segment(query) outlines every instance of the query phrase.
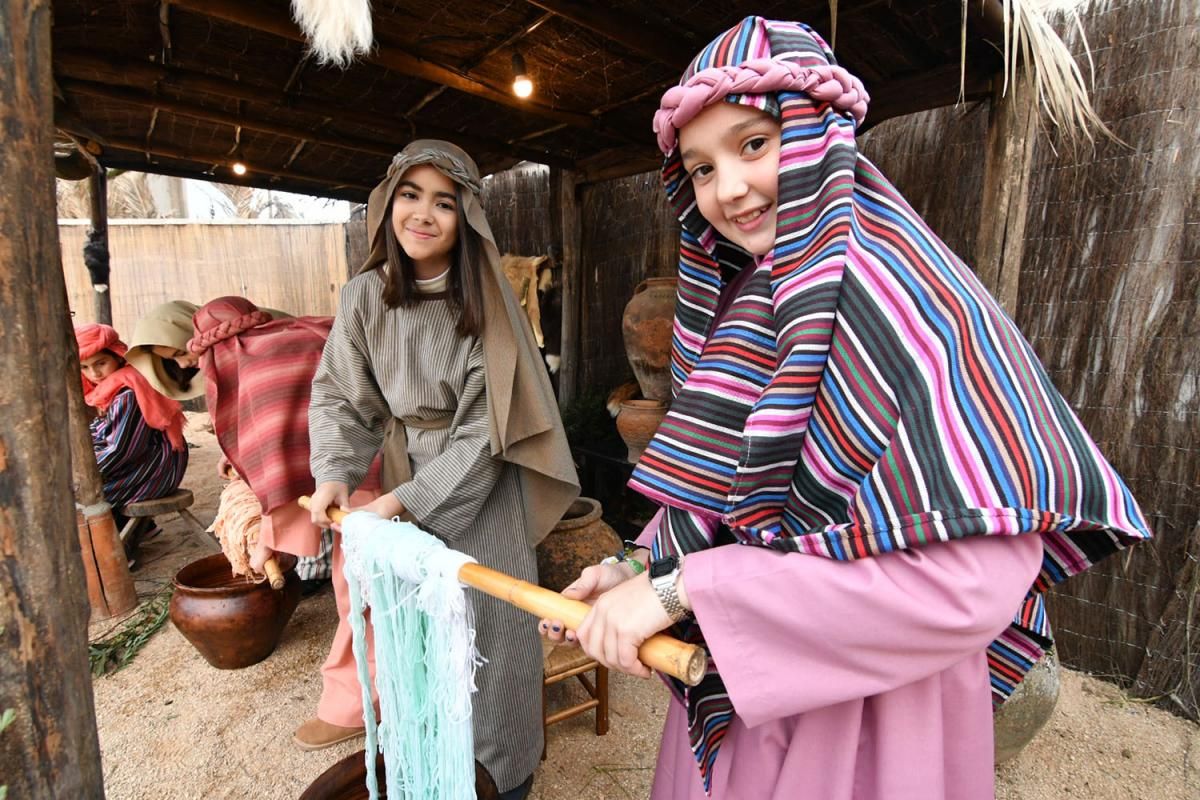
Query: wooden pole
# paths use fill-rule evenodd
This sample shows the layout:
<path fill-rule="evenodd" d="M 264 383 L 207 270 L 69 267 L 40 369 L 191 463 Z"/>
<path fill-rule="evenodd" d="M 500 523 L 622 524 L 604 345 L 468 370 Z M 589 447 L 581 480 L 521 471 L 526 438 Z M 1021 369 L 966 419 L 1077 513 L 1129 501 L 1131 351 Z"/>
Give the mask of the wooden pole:
<path fill-rule="evenodd" d="M 561 243 L 562 305 L 562 320 L 561 363 L 559 381 L 559 407 L 565 407 L 579 395 L 580 358 L 582 354 L 580 320 L 583 275 L 580 257 L 581 231 L 579 222 L 577 193 L 578 181 L 575 171 L 551 168 L 551 194 L 557 201 L 557 226 Z"/>
<path fill-rule="evenodd" d="M 138 602 L 136 590 L 111 509 L 103 494 L 103 485 L 95 457 L 90 430 L 93 413 L 84 400 L 81 383 L 76 376 L 81 373 L 72 326 L 68 317 L 65 326 L 67 368 L 65 385 L 67 394 L 71 466 L 76 502 L 76 523 L 92 620 L 98 621 L 125 613 L 136 607 Z M 66 301 L 64 285 L 64 306 Z"/>
<path fill-rule="evenodd" d="M 576 630 L 592 608 L 586 603 L 566 597 L 560 593 L 511 576 L 478 563 L 470 562 L 462 565 L 456 574 L 459 582 L 502 600 L 533 615 L 562 621 L 568 630 Z M 638 649 L 638 657 L 646 666 L 677 678 L 691 686 L 697 685 L 704 676 L 707 659 L 702 647 L 676 639 L 668 634 L 658 633 L 646 639 Z M 326 510 L 329 518 L 340 525 L 349 514 L 341 508 L 331 507 Z M 310 498 L 302 495 L 297 502 L 304 509 L 310 508 Z"/>
<path fill-rule="evenodd" d="M 1036 136 L 1037 104 L 1035 91 L 1025 80 L 1019 79 L 1003 97 L 998 90 L 993 97 L 989 122 L 984 182 L 974 260 L 980 280 L 989 289 L 1012 319 L 1016 317 L 1026 218 Z"/>
<path fill-rule="evenodd" d="M 84 262 L 88 268 L 93 290 L 94 317 L 97 322 L 112 325 L 110 259 L 108 244 L 107 173 L 104 167 L 95 162 L 89 179 L 90 197 L 90 214 L 91 222 L 84 250 Z"/>
<path fill-rule="evenodd" d="M 0 167 L 0 184 L 12 190 L 0 193 L 0 314 L 4 341 L 0 353 L 0 517 L 0 697 L 0 713 L 12 718 L 0 734 L 0 779 L 12 799 L 103 798 L 103 781 L 87 655 L 87 605 L 71 500 L 63 382 L 68 372 L 62 321 L 68 314 L 58 248 L 54 189 L 50 22 L 53 16 L 49 0 L 0 0 L 0 129 L 7 131 Z"/>

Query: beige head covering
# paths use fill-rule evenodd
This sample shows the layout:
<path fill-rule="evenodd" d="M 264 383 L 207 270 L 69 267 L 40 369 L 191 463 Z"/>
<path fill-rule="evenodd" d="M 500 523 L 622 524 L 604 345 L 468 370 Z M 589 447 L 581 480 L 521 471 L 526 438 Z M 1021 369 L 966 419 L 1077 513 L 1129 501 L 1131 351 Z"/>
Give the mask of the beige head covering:
<path fill-rule="evenodd" d="M 188 389 L 183 390 L 163 367 L 163 359 L 150 350 L 155 346 L 165 346 L 180 350 L 187 350 L 187 341 L 193 337 L 193 316 L 200 306 L 189 302 L 176 300 L 163 303 L 153 308 L 136 323 L 130 340 L 126 360 L 138 370 L 157 391 L 179 402 L 205 395 L 205 384 L 203 374 L 198 372 L 190 381 Z M 273 319 L 290 318 L 289 313 L 263 308 Z"/>
<path fill-rule="evenodd" d="M 136 323 L 126 358 L 128 362 L 138 370 L 157 391 L 177 401 L 181 401 L 204 395 L 205 391 L 203 376 L 198 373 L 191 381 L 187 390 L 183 390 L 163 368 L 162 359 L 151 351 L 152 346 L 165 346 L 185 351 L 187 342 L 193 336 L 192 317 L 199 306 L 185 301 L 169 301 L 152 309 Z"/>
<path fill-rule="evenodd" d="M 481 182 L 476 164 L 461 148 L 440 140 L 416 140 L 395 156 L 384 180 L 373 190 L 368 201 L 367 226 L 370 254 L 363 266 L 364 271 L 387 261 L 383 224 L 387 223 L 389 203 L 406 169 L 429 163 L 465 189 L 462 193 L 463 213 L 469 225 L 483 240 L 487 264 L 481 276 L 484 324 L 482 333 L 492 454 L 521 468 L 531 518 L 529 540 L 535 545 L 550 531 L 579 493 L 579 484 L 549 379 L 541 361 L 525 316 L 508 286 L 500 266 L 500 254 L 478 198 Z"/>

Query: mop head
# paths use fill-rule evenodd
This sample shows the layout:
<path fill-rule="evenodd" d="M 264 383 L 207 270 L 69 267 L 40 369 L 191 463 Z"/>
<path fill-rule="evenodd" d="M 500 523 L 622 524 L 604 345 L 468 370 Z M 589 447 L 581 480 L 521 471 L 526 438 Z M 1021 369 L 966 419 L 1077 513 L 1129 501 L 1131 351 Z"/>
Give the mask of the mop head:
<path fill-rule="evenodd" d="M 441 541 L 410 523 L 386 520 L 370 512 L 354 512 L 342 522 L 345 573 L 350 589 L 352 644 L 363 694 L 367 779 L 371 800 L 379 797 L 374 754 L 380 750 L 385 757 L 387 798 L 401 800 L 472 800 L 476 796 L 470 695 L 475 690 L 474 671 L 482 662 L 475 649 L 473 622 L 463 587 L 457 577 L 460 566 L 475 559 L 447 548 Z M 371 610 L 381 722 L 374 715 L 367 661 L 365 609 Z"/>
<path fill-rule="evenodd" d="M 229 561 L 233 575 L 245 576 L 257 583 L 265 582 L 266 576 L 255 572 L 250 565 L 251 559 L 258 542 L 261 519 L 261 504 L 247 483 L 239 477 L 234 477 L 221 492 L 218 511 L 213 523 L 207 530 L 215 535 L 225 555 Z"/>

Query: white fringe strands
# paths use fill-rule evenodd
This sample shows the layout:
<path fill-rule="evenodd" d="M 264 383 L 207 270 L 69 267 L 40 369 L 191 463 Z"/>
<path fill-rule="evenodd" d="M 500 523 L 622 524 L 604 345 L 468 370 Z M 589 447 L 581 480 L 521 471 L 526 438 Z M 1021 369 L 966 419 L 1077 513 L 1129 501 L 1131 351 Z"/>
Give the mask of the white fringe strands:
<path fill-rule="evenodd" d="M 388 800 L 472 800 L 476 797 L 471 708 L 475 669 L 484 662 L 475 650 L 473 620 L 464 589 L 457 576 L 462 565 L 475 559 L 445 547 L 444 543 L 410 523 L 383 519 L 370 512 L 353 512 L 342 521 L 345 573 L 350 589 L 352 644 L 363 694 L 367 783 L 371 800 L 379 797 L 374 753 L 382 751 L 385 761 Z M 375 719 L 367 661 L 365 611 L 369 607 L 374 634 L 376 678 L 381 721 Z"/>
<path fill-rule="evenodd" d="M 332 64 L 342 68 L 348 67 L 355 57 L 369 52 L 373 39 L 372 19 L 369 0 L 292 0 L 293 18 L 302 30 L 317 61 L 320 65 Z"/>

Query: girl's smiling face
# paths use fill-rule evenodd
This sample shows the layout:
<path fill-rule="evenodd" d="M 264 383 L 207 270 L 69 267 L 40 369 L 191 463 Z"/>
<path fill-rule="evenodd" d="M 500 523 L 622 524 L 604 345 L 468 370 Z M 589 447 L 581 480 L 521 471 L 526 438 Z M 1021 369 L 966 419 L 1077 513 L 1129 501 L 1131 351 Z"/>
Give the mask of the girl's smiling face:
<path fill-rule="evenodd" d="M 679 146 L 684 168 L 691 177 L 699 210 L 714 228 L 726 238 L 756 256 L 766 255 L 774 246 L 776 235 L 778 180 L 781 134 L 780 124 L 769 114 L 751 107 L 718 101 L 705 109 L 679 131 Z"/>
<path fill-rule="evenodd" d="M 93 384 L 98 384 L 118 370 L 123 365 L 123 361 L 106 350 L 102 351 L 86 359 L 80 359 L 81 370 L 84 376 Z"/>
<path fill-rule="evenodd" d="M 398 243 L 415 265 L 417 278 L 425 279 L 437 277 L 450 266 L 450 258 L 457 240 L 458 213 L 454 182 L 435 167 L 425 164 L 412 167 L 406 171 L 397 187 L 392 204 L 391 221 Z"/>

